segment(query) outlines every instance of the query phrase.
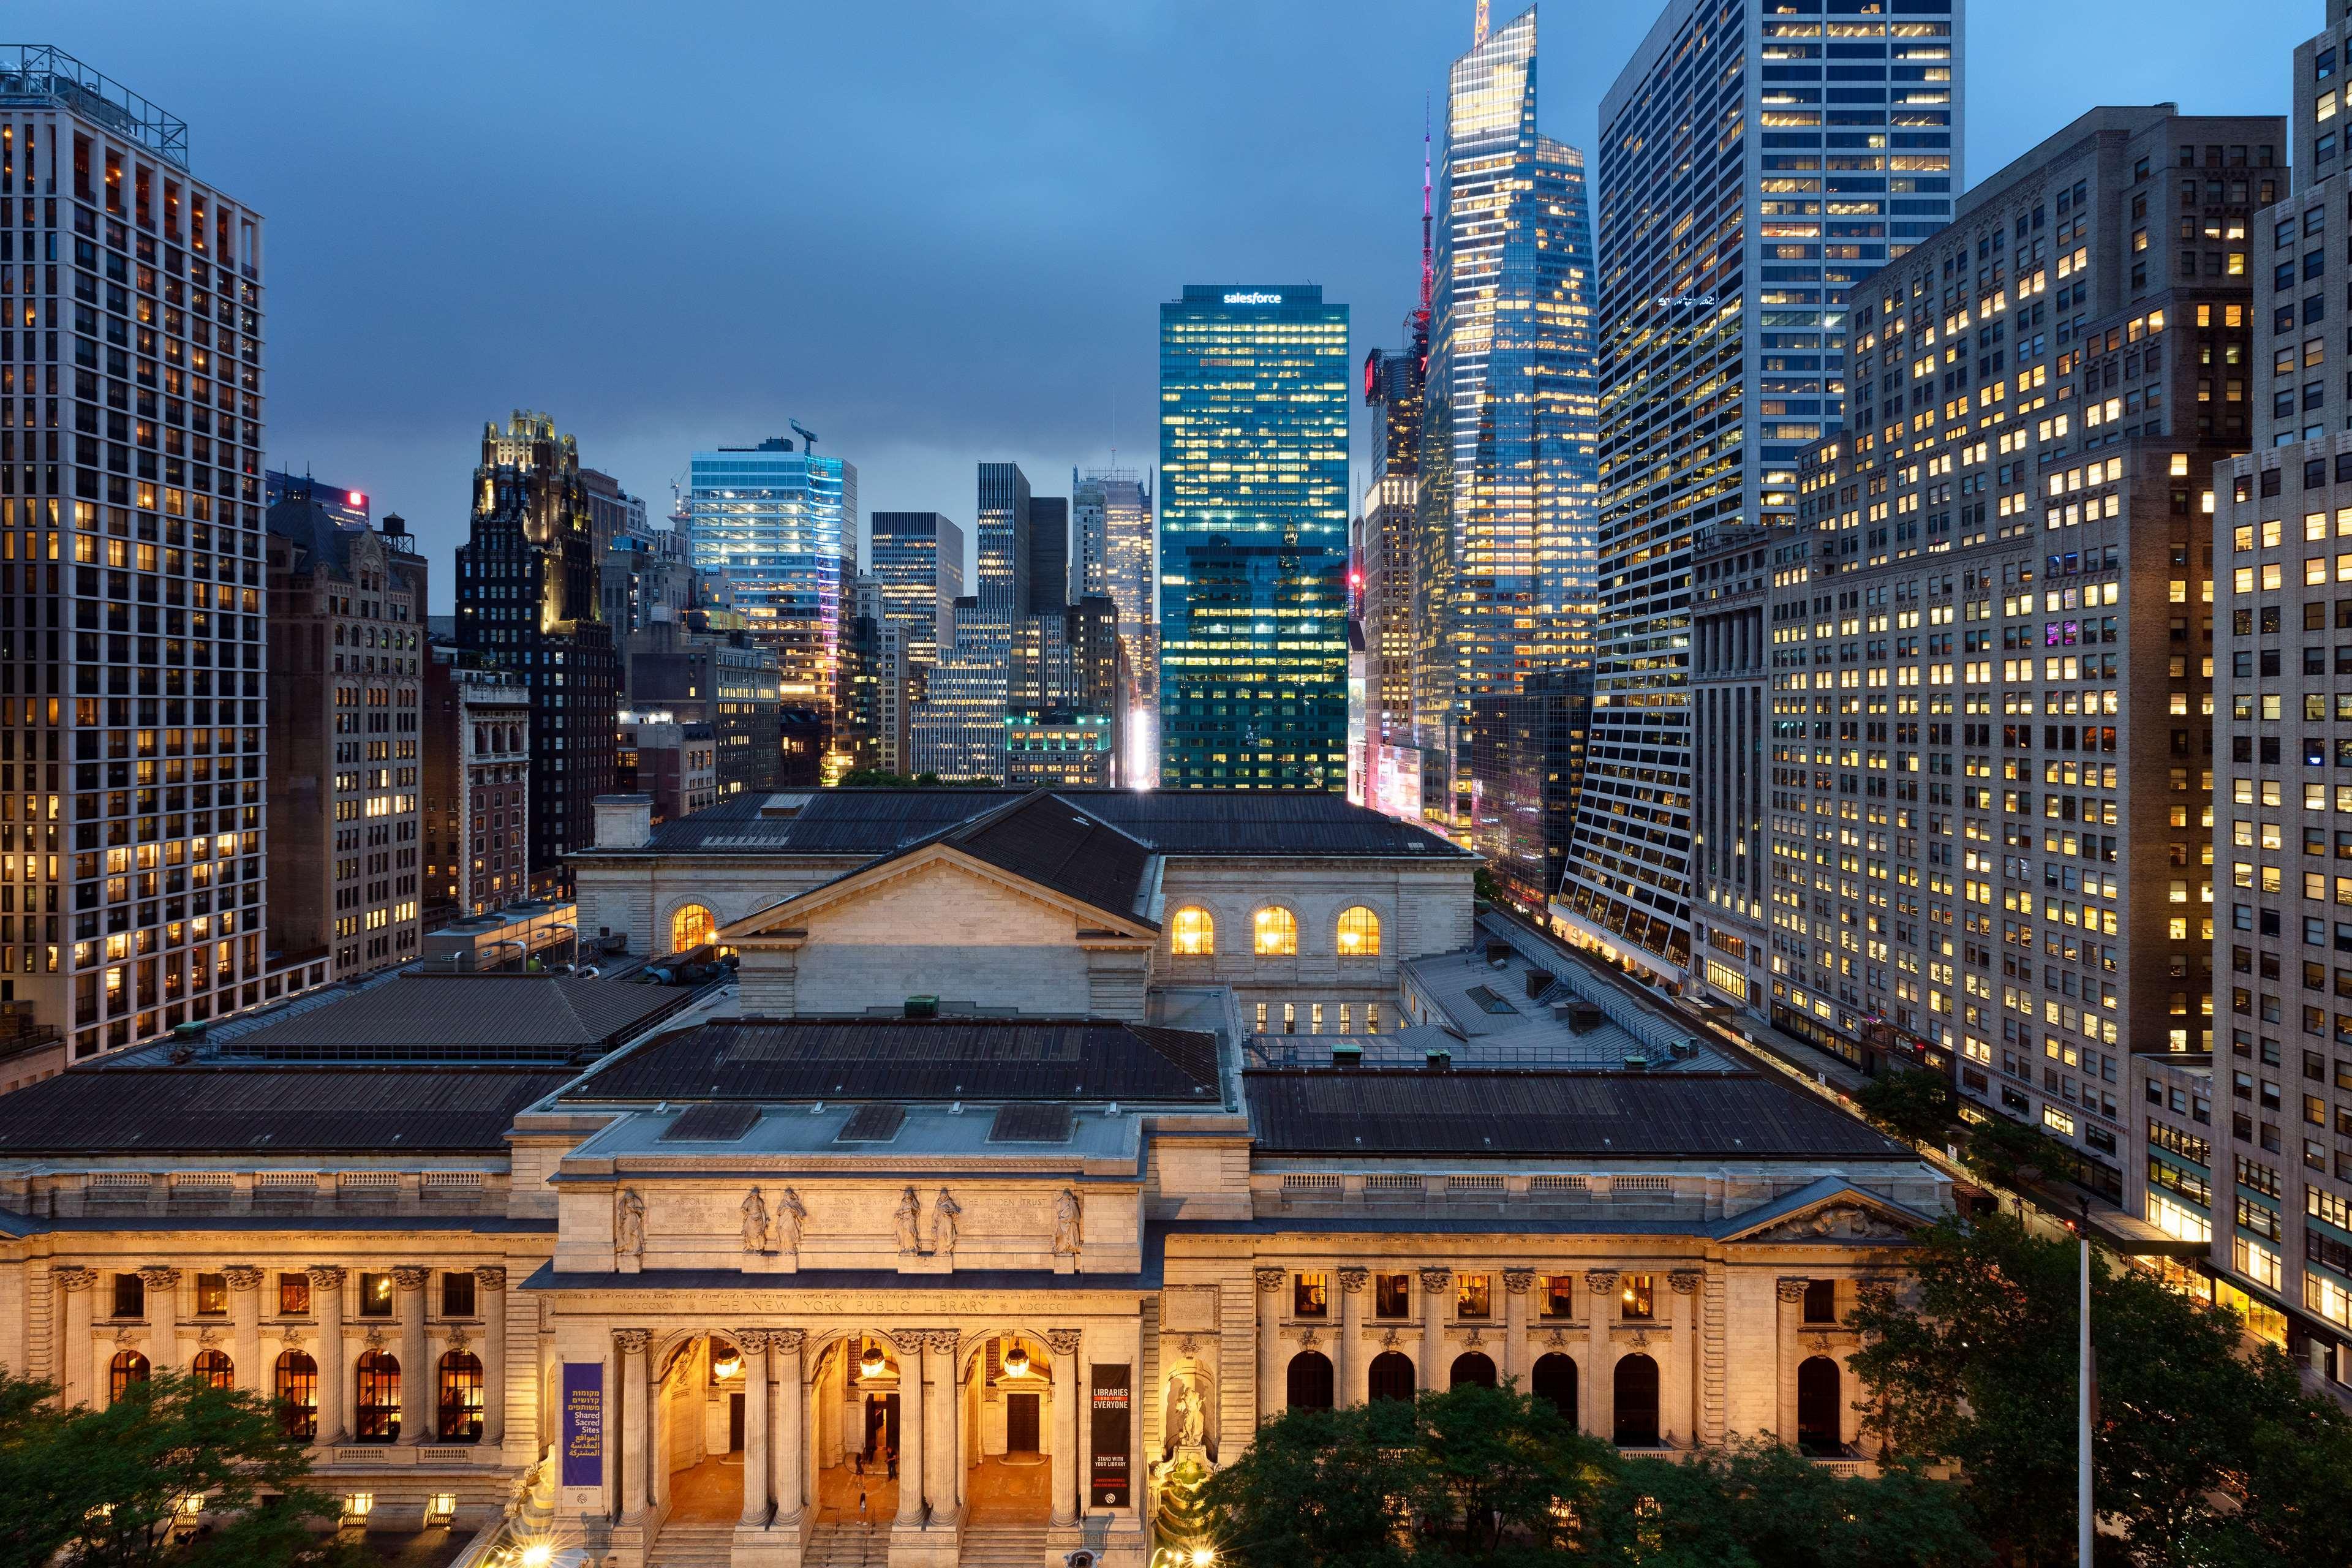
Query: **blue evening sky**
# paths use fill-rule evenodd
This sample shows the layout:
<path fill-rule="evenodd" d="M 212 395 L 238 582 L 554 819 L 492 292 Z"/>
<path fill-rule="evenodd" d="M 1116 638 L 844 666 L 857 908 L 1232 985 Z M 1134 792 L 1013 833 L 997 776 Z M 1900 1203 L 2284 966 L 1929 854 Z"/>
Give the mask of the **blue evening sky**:
<path fill-rule="evenodd" d="M 660 516 L 694 447 L 751 442 L 797 418 L 859 468 L 863 510 L 935 509 L 970 525 L 976 461 L 1019 460 L 1040 494 L 1066 494 L 1072 464 L 1150 463 L 1158 305 L 1186 281 L 1314 281 L 1353 308 L 1355 353 L 1394 342 L 1416 292 L 1423 99 L 1442 132 L 1444 70 L 1471 36 L 1472 0 L 908 0 L 902 4 L 471 0 L 15 0 L 10 33 L 72 52 L 188 121 L 194 168 L 268 217 L 268 458 L 361 490 L 409 519 L 436 561 L 435 609 L 444 609 L 482 421 L 541 407 Z M 2177 100 L 2187 111 L 2288 112 L 2292 46 L 2324 26 L 2322 0 L 1973 0 L 1966 26 L 1966 173 L 1981 177 L 2093 103 Z M 1545 132 L 1591 151 L 1600 98 L 1660 9 L 1657 0 L 1544 1 L 1539 60 Z"/>

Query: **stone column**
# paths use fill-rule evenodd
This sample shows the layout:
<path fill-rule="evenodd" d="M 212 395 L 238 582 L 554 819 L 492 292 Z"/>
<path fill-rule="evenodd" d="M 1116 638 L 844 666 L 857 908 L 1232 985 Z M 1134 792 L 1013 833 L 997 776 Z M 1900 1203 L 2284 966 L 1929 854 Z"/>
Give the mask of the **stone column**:
<path fill-rule="evenodd" d="M 932 1331 L 928 1340 L 928 1360 L 935 1386 L 927 1395 L 926 1409 L 931 1422 L 926 1447 L 930 1464 L 926 1484 L 930 1499 L 934 1523 L 950 1527 L 959 1521 L 961 1403 L 958 1396 L 957 1375 L 961 1333 L 953 1329 Z"/>
<path fill-rule="evenodd" d="M 1339 1343 L 1337 1403 L 1343 1406 L 1360 1405 L 1368 1400 L 1368 1358 L 1360 1342 L 1362 1298 L 1369 1279 L 1369 1271 L 1359 1267 L 1338 1270 L 1340 1291 L 1340 1321 Z"/>
<path fill-rule="evenodd" d="M 1774 1343 L 1778 1390 L 1776 1435 L 1784 1444 L 1794 1445 L 1798 1440 L 1798 1372 L 1802 1300 L 1809 1279 L 1785 1276 L 1776 1282 L 1777 1315 Z"/>
<path fill-rule="evenodd" d="M 804 1404 L 803 1364 L 804 1330 L 790 1329 L 769 1331 L 768 1339 L 777 1396 L 773 1406 L 774 1437 L 769 1447 L 776 1525 L 792 1525 L 797 1522 L 804 1507 L 803 1483 L 807 1460 L 807 1425 Z"/>
<path fill-rule="evenodd" d="M 426 1334 L 425 1289 L 432 1272 L 423 1267 L 404 1266 L 393 1269 L 400 1329 L 401 1397 L 400 1405 L 402 1442 L 418 1445 L 437 1441 L 434 1394 L 437 1380 L 430 1362 Z"/>
<path fill-rule="evenodd" d="M 1051 1524 L 1066 1527 L 1076 1524 L 1082 1511 L 1079 1496 L 1080 1472 L 1078 1403 L 1080 1397 L 1077 1359 L 1082 1352 L 1083 1335 L 1078 1329 L 1051 1329 L 1046 1336 L 1053 1357 L 1054 1448 L 1052 1458 Z M 1261 1279 L 1267 1270 L 1259 1270 Z"/>
<path fill-rule="evenodd" d="M 1703 1278 L 1697 1271 L 1675 1270 L 1668 1277 L 1672 1293 L 1671 1333 L 1662 1394 L 1661 1423 L 1664 1440 L 1677 1447 L 1688 1446 L 1695 1439 L 1697 1416 L 1693 1372 L 1697 1363 L 1696 1295 Z"/>
<path fill-rule="evenodd" d="M 1528 1315 L 1528 1295 L 1535 1279 L 1534 1270 L 1522 1268 L 1504 1269 L 1503 1279 L 1506 1291 L 1505 1310 L 1504 1376 L 1513 1381 L 1520 1394 L 1528 1393 L 1529 1374 Z"/>
<path fill-rule="evenodd" d="M 270 1382 L 263 1366 L 260 1336 L 260 1289 L 264 1277 L 260 1269 L 248 1266 L 231 1266 L 223 1272 L 231 1295 L 234 1369 L 236 1386 L 247 1392 L 269 1394 Z"/>
<path fill-rule="evenodd" d="M 66 1407 L 94 1403 L 91 1330 L 92 1291 L 97 1275 L 88 1268 L 70 1267 L 56 1269 L 53 1278 L 63 1293 L 62 1402 Z"/>
<path fill-rule="evenodd" d="M 1444 1331 L 1448 1302 L 1453 1288 L 1453 1273 L 1449 1268 L 1431 1268 L 1420 1270 L 1423 1318 L 1418 1387 L 1425 1391 L 1437 1391 L 1445 1388 L 1444 1373 L 1440 1366 L 1445 1349 Z"/>
<path fill-rule="evenodd" d="M 1256 1424 L 1263 1426 L 1286 1409 L 1286 1394 L 1280 1342 L 1281 1292 L 1288 1279 L 1288 1270 L 1277 1268 L 1259 1268 L 1254 1272 L 1257 1291 L 1257 1357 Z"/>
<path fill-rule="evenodd" d="M 312 1266 L 307 1270 L 311 1286 L 311 1303 L 318 1321 L 317 1367 L 317 1443 L 322 1446 L 335 1445 L 345 1437 L 351 1373 L 346 1359 L 343 1319 L 345 1268 L 335 1266 Z"/>
<path fill-rule="evenodd" d="M 509 1300 L 506 1292 L 507 1270 L 501 1266 L 484 1266 L 475 1268 L 478 1300 L 485 1323 L 483 1355 L 484 1398 L 482 1447 L 496 1447 L 504 1442 L 509 1391 L 507 1349 Z"/>
<path fill-rule="evenodd" d="M 182 1271 L 170 1266 L 149 1266 L 137 1270 L 144 1287 L 146 1312 L 151 1328 L 151 1363 L 155 1369 L 187 1370 L 180 1355 L 178 1341 L 178 1288 Z"/>
<path fill-rule="evenodd" d="M 769 1521 L 770 1445 L 768 1331 L 760 1329 L 738 1329 L 733 1334 L 742 1360 L 744 1384 L 744 1453 L 740 1523 L 748 1528 L 762 1527 Z"/>
<path fill-rule="evenodd" d="M 647 1483 L 650 1400 L 647 1348 L 651 1333 L 643 1328 L 614 1331 L 614 1342 L 621 1357 L 618 1384 L 621 1424 L 619 1456 L 623 1522 L 640 1521 L 646 1514 L 648 1498 Z"/>
<path fill-rule="evenodd" d="M 1613 1413 L 1611 1330 L 1615 1315 L 1619 1272 L 1608 1269 L 1588 1270 L 1588 1347 L 1580 1378 L 1580 1404 L 1583 1413 L 1582 1425 L 1586 1432 L 1605 1441 L 1613 1441 Z"/>
<path fill-rule="evenodd" d="M 902 1328 L 892 1332 L 899 1364 L 899 1455 L 896 1524 L 906 1527 L 919 1527 L 924 1521 L 925 1400 L 924 1396 L 925 1351 L 928 1331 Z"/>

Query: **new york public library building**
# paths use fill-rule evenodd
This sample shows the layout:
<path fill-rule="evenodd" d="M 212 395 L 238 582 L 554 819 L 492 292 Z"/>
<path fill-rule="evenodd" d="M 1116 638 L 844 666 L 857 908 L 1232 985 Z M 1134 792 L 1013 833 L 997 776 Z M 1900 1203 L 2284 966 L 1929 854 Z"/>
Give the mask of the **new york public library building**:
<path fill-rule="evenodd" d="M 1278 1411 L 1510 1377 L 1625 1447 L 1663 1451 L 1763 1431 L 1854 1464 L 1848 1315 L 1858 1280 L 1899 1270 L 1904 1238 L 1950 1201 L 1937 1173 L 1864 1126 L 1673 1031 L 1617 992 L 1574 994 L 1531 939 L 1474 911 L 1471 858 L 1416 830 L 1324 796 L 880 790 L 751 800 L 648 830 L 625 799 L 579 871 L 583 926 L 623 945 L 592 976 L 396 974 L 0 1097 L 0 1362 L 99 1405 L 159 1365 L 185 1366 L 278 1399 L 353 1528 L 466 1531 L 510 1512 L 564 1546 L 622 1564 L 1052 1563 L 1082 1548 L 1133 1568 L 1149 1561 L 1157 1479 L 1176 1461 L 1226 1462 Z M 733 980 L 698 987 L 637 983 L 648 959 L 714 942 L 740 955 Z"/>

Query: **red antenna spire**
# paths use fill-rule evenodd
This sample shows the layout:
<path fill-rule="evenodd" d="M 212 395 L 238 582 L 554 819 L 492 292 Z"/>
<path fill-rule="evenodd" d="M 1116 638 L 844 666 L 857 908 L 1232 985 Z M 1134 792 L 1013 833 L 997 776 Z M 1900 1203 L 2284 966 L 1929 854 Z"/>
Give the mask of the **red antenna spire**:
<path fill-rule="evenodd" d="M 1431 142 L 1428 106 L 1425 97 L 1424 109 L 1424 161 L 1421 299 L 1421 311 L 1424 321 L 1428 319 L 1433 307 L 1434 277 L 1433 268 L 1432 188 L 1431 180 Z"/>

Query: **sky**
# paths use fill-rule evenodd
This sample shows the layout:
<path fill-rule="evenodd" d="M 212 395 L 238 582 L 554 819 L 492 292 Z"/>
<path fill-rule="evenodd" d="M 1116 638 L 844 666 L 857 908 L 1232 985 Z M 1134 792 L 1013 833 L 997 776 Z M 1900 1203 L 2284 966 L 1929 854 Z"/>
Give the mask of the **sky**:
<path fill-rule="evenodd" d="M 1072 465 L 1150 466 L 1156 448 L 1157 306 L 1189 282 L 1317 283 L 1351 307 L 1352 356 L 1396 343 L 1417 293 L 1423 104 L 1442 137 L 1445 67 L 1470 44 L 1474 0 L 904 0 L 899 4 L 469 0 L 11 0 L 15 37 L 62 47 L 186 121 L 194 172 L 264 214 L 268 459 L 372 496 L 377 515 L 404 514 L 435 563 L 434 609 L 445 612 L 484 421 L 541 409 L 660 519 L 694 449 L 751 444 L 797 419 L 858 469 L 862 510 L 934 510 L 971 525 L 978 461 L 1019 461 L 1039 495 L 1066 495 Z M 2177 101 L 2187 112 L 2288 112 L 2292 47 L 2324 26 L 2322 0 L 2231 5 L 2226 39 L 2215 35 L 2213 0 L 1971 0 L 1965 26 L 1965 175 L 1982 178 L 2095 102 Z M 1538 22 L 1540 128 L 1591 152 L 1601 98 L 1659 13 L 1662 0 L 1543 1 Z M 1496 26 L 1522 8 L 1495 0 Z"/>

